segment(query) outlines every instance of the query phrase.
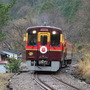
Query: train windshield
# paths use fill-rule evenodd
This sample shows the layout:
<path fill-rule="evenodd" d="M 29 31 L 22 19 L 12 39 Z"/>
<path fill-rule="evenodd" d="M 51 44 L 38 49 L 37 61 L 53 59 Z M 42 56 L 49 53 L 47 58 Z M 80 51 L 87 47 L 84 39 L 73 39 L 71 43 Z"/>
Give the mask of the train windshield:
<path fill-rule="evenodd" d="M 54 47 L 59 47 L 60 45 L 60 33 L 57 32 L 56 34 L 55 32 L 51 34 L 51 46 Z"/>
<path fill-rule="evenodd" d="M 46 35 L 42 35 L 41 38 L 41 45 L 47 45 L 47 36 Z"/>
<path fill-rule="evenodd" d="M 36 46 L 37 44 L 37 34 L 29 33 L 28 34 L 28 45 L 31 46 Z"/>

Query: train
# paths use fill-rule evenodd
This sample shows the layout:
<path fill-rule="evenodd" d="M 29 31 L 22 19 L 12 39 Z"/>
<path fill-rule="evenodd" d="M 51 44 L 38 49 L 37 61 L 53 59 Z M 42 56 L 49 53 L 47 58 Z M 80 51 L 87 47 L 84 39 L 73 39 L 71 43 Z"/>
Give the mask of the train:
<path fill-rule="evenodd" d="M 65 37 L 61 28 L 50 26 L 31 26 L 33 27 L 28 27 L 25 34 L 24 39 L 24 40 L 26 43 L 26 61 L 28 69 L 28 70 L 33 71 L 46 71 L 55 72 L 59 70 L 60 70 L 61 67 L 66 67 L 66 66 L 71 64 L 72 60 L 73 52 L 73 45 L 65 40 Z"/>

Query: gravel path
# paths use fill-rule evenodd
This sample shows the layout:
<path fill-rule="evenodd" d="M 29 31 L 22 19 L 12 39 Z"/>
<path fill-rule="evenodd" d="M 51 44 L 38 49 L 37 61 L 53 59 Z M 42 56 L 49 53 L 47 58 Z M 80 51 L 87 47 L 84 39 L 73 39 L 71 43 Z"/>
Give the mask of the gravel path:
<path fill-rule="evenodd" d="M 15 75 L 11 80 L 11 84 L 10 85 L 13 89 L 14 90 L 41 90 L 41 88 L 37 86 L 38 85 L 34 83 L 34 80 L 32 74 L 28 73 L 22 73 L 19 75 Z"/>
<path fill-rule="evenodd" d="M 80 80 L 74 78 L 74 77 L 67 73 L 61 73 L 58 75 L 55 76 L 57 77 L 63 81 L 67 82 L 67 83 L 72 85 L 80 89 L 81 90 L 90 90 L 90 85 L 86 84 L 85 82 L 81 82 Z"/>

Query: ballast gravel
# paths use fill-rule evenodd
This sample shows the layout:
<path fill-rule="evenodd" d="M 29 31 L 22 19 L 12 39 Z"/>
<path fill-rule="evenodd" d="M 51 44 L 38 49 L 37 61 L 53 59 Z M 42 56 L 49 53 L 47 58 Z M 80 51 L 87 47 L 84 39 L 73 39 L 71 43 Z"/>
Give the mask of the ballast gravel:
<path fill-rule="evenodd" d="M 29 73 L 22 73 L 19 75 L 14 75 L 10 81 L 10 87 L 12 87 L 12 90 L 41 90 L 41 88 L 37 86 L 37 85 L 34 81 L 33 75 Z"/>
<path fill-rule="evenodd" d="M 22 73 L 19 75 L 14 75 L 10 81 L 10 86 L 11 86 L 13 90 L 42 90 L 34 81 L 33 74 L 32 74 L 28 72 L 26 73 Z M 60 72 L 54 76 L 62 80 L 63 81 L 64 81 L 80 89 L 81 90 L 90 90 L 90 85 L 85 83 L 86 82 L 81 82 L 80 80 L 76 79 L 71 75 L 67 73 L 60 71 L 62 72 Z M 45 77 L 42 77 L 42 80 L 47 80 L 48 82 L 49 78 L 48 75 L 45 75 Z M 63 90 L 63 88 L 57 88 L 59 89 L 55 89 L 58 90 Z M 55 83 L 54 80 L 52 80 L 52 83 Z M 55 86 L 56 84 L 53 85 Z"/>

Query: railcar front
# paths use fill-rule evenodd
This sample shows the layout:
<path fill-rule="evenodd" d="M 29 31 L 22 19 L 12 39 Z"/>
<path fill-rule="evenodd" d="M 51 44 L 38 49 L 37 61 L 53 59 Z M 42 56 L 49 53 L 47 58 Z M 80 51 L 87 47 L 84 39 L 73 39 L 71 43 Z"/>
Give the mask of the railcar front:
<path fill-rule="evenodd" d="M 44 26 L 42 27 L 30 27 L 27 29 L 26 38 L 26 57 L 27 63 L 29 70 L 40 71 L 55 71 L 59 70 L 61 64 L 59 63 L 63 60 L 62 58 L 63 50 L 62 52 L 63 46 L 63 41 L 62 30 L 60 28 L 52 27 Z"/>

